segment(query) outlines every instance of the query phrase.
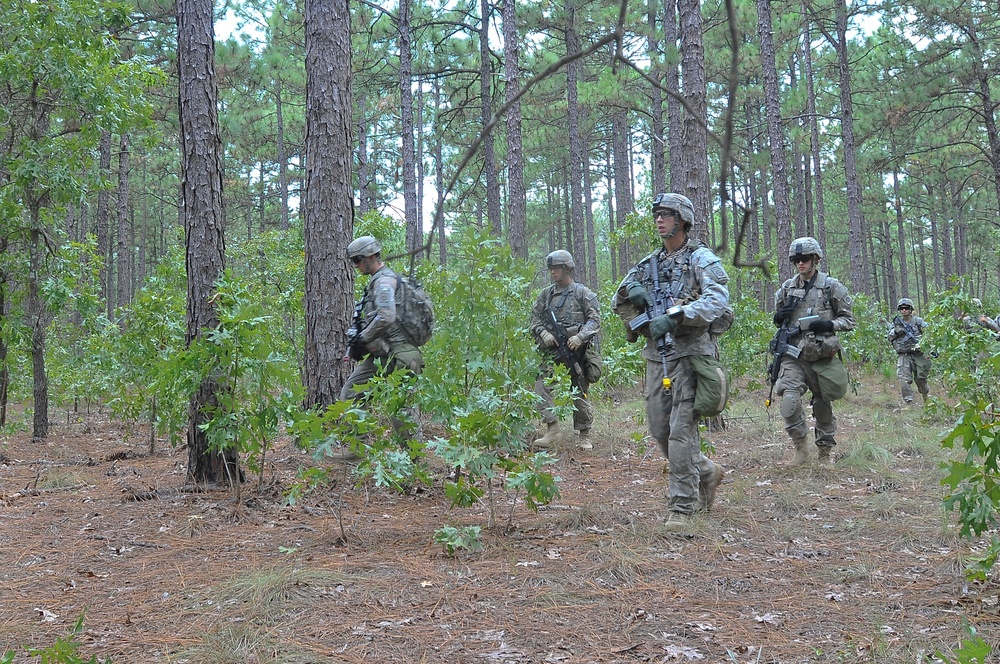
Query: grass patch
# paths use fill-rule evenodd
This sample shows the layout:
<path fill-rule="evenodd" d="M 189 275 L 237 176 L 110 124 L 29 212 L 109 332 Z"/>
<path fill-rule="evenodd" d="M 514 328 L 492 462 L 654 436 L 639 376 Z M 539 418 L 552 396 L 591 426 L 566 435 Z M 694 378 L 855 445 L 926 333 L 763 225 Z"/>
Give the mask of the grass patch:
<path fill-rule="evenodd" d="M 54 469 L 41 474 L 38 479 L 37 488 L 41 490 L 67 490 L 77 488 L 85 485 L 85 483 L 80 475 L 70 470 L 62 469 Z"/>
<path fill-rule="evenodd" d="M 257 618 L 266 619 L 269 614 L 282 612 L 287 605 L 304 602 L 326 592 L 325 588 L 343 583 L 344 579 L 343 575 L 329 571 L 312 569 L 301 569 L 290 567 L 275 567 L 253 571 L 248 574 L 232 577 L 219 586 L 214 600 L 223 605 L 242 604 L 252 608 Z"/>

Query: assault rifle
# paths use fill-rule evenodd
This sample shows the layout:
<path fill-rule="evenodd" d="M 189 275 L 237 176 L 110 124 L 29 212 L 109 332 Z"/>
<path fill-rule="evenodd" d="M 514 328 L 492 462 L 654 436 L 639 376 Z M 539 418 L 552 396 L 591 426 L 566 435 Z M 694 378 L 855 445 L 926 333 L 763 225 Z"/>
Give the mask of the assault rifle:
<path fill-rule="evenodd" d="M 772 341 L 774 355 L 771 363 L 768 368 L 769 381 L 771 385 L 768 398 L 765 402 L 765 407 L 769 408 L 772 402 L 774 388 L 779 376 L 781 363 L 784 356 L 789 356 L 793 358 L 799 358 L 800 350 L 793 342 L 802 330 L 797 326 L 791 329 L 785 321 L 777 331 Z"/>
<path fill-rule="evenodd" d="M 663 315 L 667 315 L 672 318 L 682 315 L 683 311 L 680 306 L 675 305 L 673 295 L 661 289 L 659 276 L 657 256 L 655 252 L 651 258 L 651 266 L 653 281 L 652 306 L 647 308 L 645 312 L 629 321 L 628 325 L 631 330 L 636 332 L 644 326 L 649 324 L 653 318 Z M 668 334 L 656 340 L 656 345 L 660 356 L 663 375 L 663 390 L 664 396 L 669 395 L 671 390 L 671 380 L 668 374 L 667 363 L 667 355 L 673 348 L 674 343 L 672 335 Z"/>
<path fill-rule="evenodd" d="M 921 340 L 916 335 L 914 326 L 906 323 L 900 316 L 896 316 L 893 321 L 894 325 L 900 325 L 903 329 L 905 333 L 902 340 L 904 344 L 908 341 L 912 341 L 914 345 L 914 350 L 918 349 Z"/>
<path fill-rule="evenodd" d="M 547 317 L 543 317 L 542 324 L 558 340 L 554 352 L 556 361 L 566 366 L 573 385 L 581 390 L 582 397 L 586 398 L 587 394 L 582 391 L 584 373 L 579 361 L 579 356 L 568 347 L 569 338 L 565 330 L 559 322 L 553 310 L 547 309 Z"/>
<path fill-rule="evenodd" d="M 365 345 L 360 336 L 364 326 L 364 297 L 356 303 L 351 326 L 346 332 L 347 340 L 347 348 L 345 354 L 345 360 L 349 358 L 360 362 L 364 357 L 366 353 Z"/>

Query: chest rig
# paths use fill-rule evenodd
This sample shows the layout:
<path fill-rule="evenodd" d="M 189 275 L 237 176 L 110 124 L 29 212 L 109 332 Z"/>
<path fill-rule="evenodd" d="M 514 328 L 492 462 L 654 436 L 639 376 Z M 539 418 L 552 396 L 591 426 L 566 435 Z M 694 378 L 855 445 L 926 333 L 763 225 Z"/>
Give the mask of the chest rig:
<path fill-rule="evenodd" d="M 697 247 L 689 243 L 679 250 L 668 256 L 662 248 L 655 254 L 657 258 L 656 265 L 658 269 L 660 285 L 673 300 L 676 305 L 686 304 L 698 298 L 700 289 L 692 264 L 692 254 Z M 642 285 L 648 289 L 653 285 L 654 281 L 652 256 L 643 261 L 641 279 Z"/>

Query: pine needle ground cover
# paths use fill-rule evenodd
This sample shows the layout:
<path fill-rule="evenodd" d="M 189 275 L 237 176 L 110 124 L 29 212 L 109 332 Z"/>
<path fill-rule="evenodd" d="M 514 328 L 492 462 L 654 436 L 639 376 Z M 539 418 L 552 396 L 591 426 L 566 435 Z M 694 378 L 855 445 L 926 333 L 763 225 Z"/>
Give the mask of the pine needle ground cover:
<path fill-rule="evenodd" d="M 32 444 L 28 433 L 7 434 L 0 444 L 0 651 L 39 648 L 69 633 L 82 614 L 79 654 L 117 663 L 176 662 L 772 662 L 951 662 L 971 627 L 995 648 L 1000 644 L 999 588 L 995 577 L 978 583 L 967 582 L 962 570 L 985 542 L 962 540 L 941 506 L 944 451 L 937 441 L 949 422 L 925 416 L 919 408 L 897 411 L 894 381 L 865 376 L 865 388 L 835 405 L 840 429 L 833 468 L 780 466 L 791 453 L 776 410 L 764 411 L 762 393 L 746 392 L 730 405 L 726 430 L 706 433 L 726 474 L 714 510 L 681 536 L 663 530 L 667 463 L 644 434 L 638 393 L 617 392 L 615 401 L 599 401 L 593 453 L 563 450 L 553 472 L 561 478 L 559 499 L 535 513 L 521 509 L 511 533 L 481 529 L 478 550 L 456 549 L 450 555 L 433 536 L 444 522 L 458 529 L 486 524 L 486 509 L 451 509 L 439 482 L 399 494 L 346 480 L 287 508 L 282 497 L 305 458 L 290 442 L 280 440 L 262 477 L 245 486 L 239 506 L 227 492 L 199 493 L 183 490 L 186 451 L 162 446 L 155 456 L 145 454 L 145 432 L 127 432 L 101 416 L 71 415 L 44 444 Z"/>

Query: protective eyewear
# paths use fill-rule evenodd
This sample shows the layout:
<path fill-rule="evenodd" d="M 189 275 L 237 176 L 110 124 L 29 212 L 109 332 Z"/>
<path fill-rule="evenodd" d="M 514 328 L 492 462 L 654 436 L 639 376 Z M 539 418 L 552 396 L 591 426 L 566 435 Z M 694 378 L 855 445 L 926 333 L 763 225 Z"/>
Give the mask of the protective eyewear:
<path fill-rule="evenodd" d="M 808 262 L 812 260 L 812 255 L 795 255 L 790 260 L 792 264 L 796 264 Z"/>
<path fill-rule="evenodd" d="M 913 307 L 906 305 L 905 305 L 898 307 L 899 312 L 900 311 L 912 311 Z"/>
<path fill-rule="evenodd" d="M 353 264 L 357 265 L 361 263 L 367 257 L 361 256 L 354 256 L 349 260 L 351 260 Z"/>

